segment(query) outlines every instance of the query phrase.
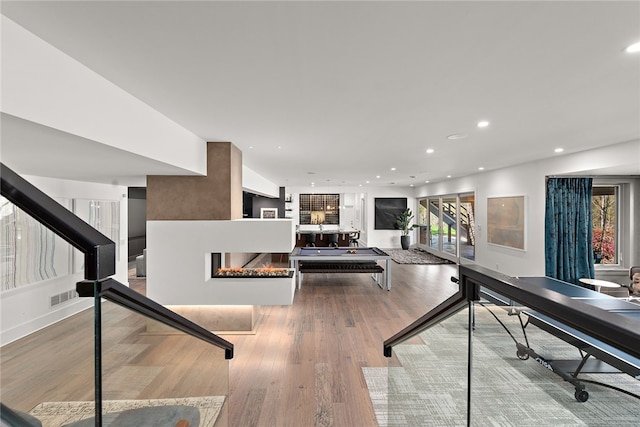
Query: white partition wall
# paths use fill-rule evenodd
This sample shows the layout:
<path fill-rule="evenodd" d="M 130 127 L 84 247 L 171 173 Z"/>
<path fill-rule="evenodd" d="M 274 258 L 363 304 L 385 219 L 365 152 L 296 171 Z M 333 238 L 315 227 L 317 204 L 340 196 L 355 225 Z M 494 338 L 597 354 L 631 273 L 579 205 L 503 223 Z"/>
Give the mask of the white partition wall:
<path fill-rule="evenodd" d="M 163 305 L 285 305 L 293 303 L 294 278 L 211 278 L 211 253 L 291 253 L 295 244 L 295 229 L 292 221 L 288 219 L 242 219 L 238 220 L 196 221 L 147 221 L 147 296 Z"/>

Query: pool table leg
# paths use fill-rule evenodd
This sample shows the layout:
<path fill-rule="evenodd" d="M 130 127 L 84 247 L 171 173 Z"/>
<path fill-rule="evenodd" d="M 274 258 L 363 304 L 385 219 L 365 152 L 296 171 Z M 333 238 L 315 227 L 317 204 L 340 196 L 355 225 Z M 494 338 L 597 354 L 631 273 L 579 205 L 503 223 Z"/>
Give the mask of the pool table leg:
<path fill-rule="evenodd" d="M 391 261 L 389 258 L 386 262 L 385 282 L 386 287 L 389 292 L 391 289 Z"/>

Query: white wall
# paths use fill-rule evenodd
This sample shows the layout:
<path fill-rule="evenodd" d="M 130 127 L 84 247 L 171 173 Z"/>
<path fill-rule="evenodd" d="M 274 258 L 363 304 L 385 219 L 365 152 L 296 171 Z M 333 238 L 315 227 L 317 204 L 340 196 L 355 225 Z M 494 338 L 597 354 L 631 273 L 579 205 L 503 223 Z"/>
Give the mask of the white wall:
<path fill-rule="evenodd" d="M 591 169 L 614 168 L 618 165 L 628 165 L 629 161 L 640 163 L 640 140 L 574 154 L 570 154 L 493 171 L 489 171 L 458 179 L 453 179 L 416 188 L 416 198 L 476 191 L 476 220 L 478 225 L 476 245 L 476 263 L 509 275 L 544 275 L 545 269 L 544 257 L 545 201 L 545 176 L 575 174 L 589 175 Z M 488 197 L 508 196 L 524 195 L 526 200 L 526 247 L 524 251 L 506 248 L 488 244 L 485 233 L 487 221 L 486 206 Z M 629 212 L 635 220 L 630 223 L 640 224 L 640 201 L 636 195 Z M 628 260 L 633 265 L 640 265 L 640 256 L 636 242 L 635 249 L 629 249 Z M 638 226 L 631 230 L 637 236 Z"/>
<path fill-rule="evenodd" d="M 92 306 L 92 298 L 75 298 L 65 303 L 50 308 L 50 297 L 71 290 L 75 290 L 76 282 L 83 280 L 85 275 L 81 272 L 41 282 L 29 284 L 19 288 L 0 293 L 0 346 L 8 343 L 38 330 Z M 127 286 L 127 208 L 127 187 L 79 182 L 27 176 L 23 177 L 55 200 L 62 199 L 69 201 L 73 199 L 84 199 L 120 201 L 120 240 L 116 242 L 119 246 L 119 258 L 116 264 L 116 274 L 112 277 Z"/>

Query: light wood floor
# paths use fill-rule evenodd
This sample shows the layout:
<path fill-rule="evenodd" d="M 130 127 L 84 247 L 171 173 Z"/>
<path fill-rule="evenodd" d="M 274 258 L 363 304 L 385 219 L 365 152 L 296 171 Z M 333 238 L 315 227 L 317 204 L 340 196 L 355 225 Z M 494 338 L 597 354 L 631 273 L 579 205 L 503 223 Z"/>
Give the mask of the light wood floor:
<path fill-rule="evenodd" d="M 297 291 L 293 306 L 263 306 L 256 335 L 225 335 L 235 346 L 235 357 L 228 365 L 228 384 L 225 379 L 226 364 L 220 367 L 221 356 L 205 345 L 181 336 L 150 336 L 144 333 L 144 321 L 118 308 L 106 308 L 105 380 L 106 398 L 148 398 L 213 394 L 211 390 L 229 388 L 230 396 L 223 419 L 228 418 L 228 426 L 377 426 L 361 368 L 387 366 L 394 361 L 383 356 L 383 341 L 454 293 L 458 288 L 449 278 L 458 273 L 455 265 L 400 265 L 393 263 L 393 286 L 390 292 L 380 289 L 367 274 L 306 274 L 303 288 Z M 92 311 L 88 310 L 0 349 L 2 402 L 25 412 L 42 401 L 63 400 L 89 400 L 93 399 Z M 144 281 L 131 280 L 131 287 L 144 293 Z"/>

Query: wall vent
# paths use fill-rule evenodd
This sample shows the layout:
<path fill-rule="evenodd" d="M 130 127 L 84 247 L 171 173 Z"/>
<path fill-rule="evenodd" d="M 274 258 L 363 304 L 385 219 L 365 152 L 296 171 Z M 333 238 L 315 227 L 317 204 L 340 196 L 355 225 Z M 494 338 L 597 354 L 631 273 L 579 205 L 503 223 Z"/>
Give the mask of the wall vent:
<path fill-rule="evenodd" d="M 58 305 L 66 302 L 71 300 L 75 298 L 77 298 L 77 293 L 75 289 L 73 289 L 50 297 L 50 307 L 54 307 Z"/>

